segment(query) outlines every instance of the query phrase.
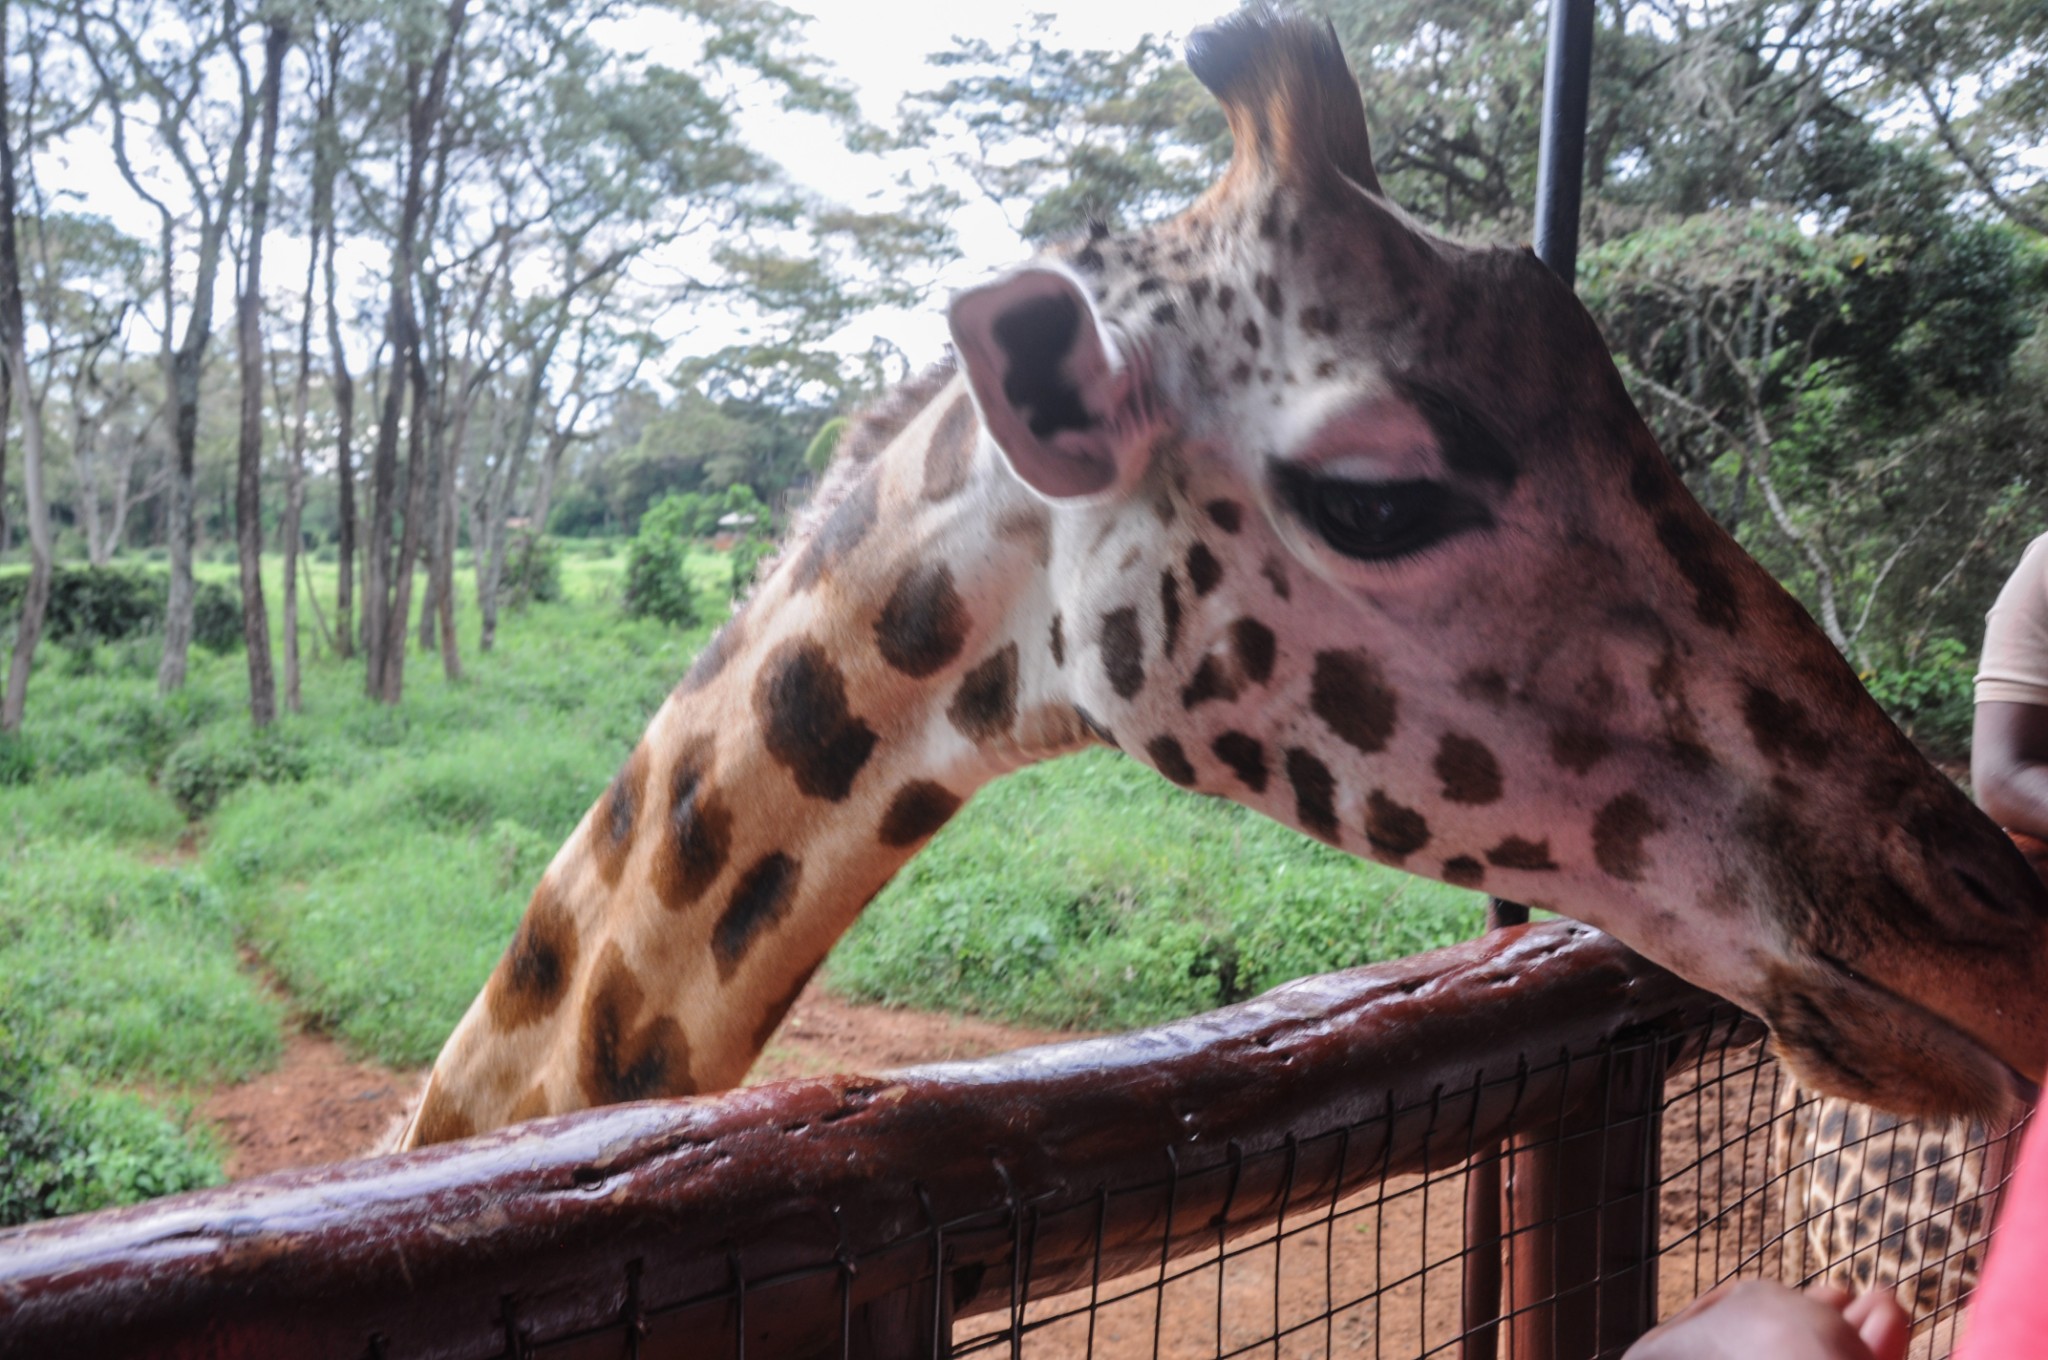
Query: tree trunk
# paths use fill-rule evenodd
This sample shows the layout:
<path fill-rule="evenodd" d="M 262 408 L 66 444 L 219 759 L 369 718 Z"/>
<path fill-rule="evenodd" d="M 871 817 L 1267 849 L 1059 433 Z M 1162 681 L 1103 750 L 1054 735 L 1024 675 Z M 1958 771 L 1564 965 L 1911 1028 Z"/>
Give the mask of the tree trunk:
<path fill-rule="evenodd" d="M 0 0 L 0 333 L 11 390 L 20 392 L 22 415 L 23 487 L 30 532 L 31 576 L 23 600 L 4 696 L 0 701 L 0 732 L 18 734 L 25 712 L 26 692 L 49 598 L 53 540 L 44 475 L 44 456 L 40 402 L 31 382 L 26 357 L 25 320 L 15 226 L 17 195 L 10 85 L 7 77 L 9 6 Z"/>
<path fill-rule="evenodd" d="M 419 545 L 425 490 L 422 460 L 425 383 L 413 289 L 421 222 L 426 204 L 426 166 L 441 117 L 453 55 L 465 21 L 467 0 L 451 0 L 445 20 L 445 33 L 423 91 L 416 62 L 408 73 L 408 129 L 401 209 L 393 242 L 387 334 L 391 351 L 390 385 L 383 394 L 382 413 L 372 466 L 372 512 L 363 626 L 369 645 L 365 692 L 385 703 L 401 700 L 412 565 Z M 399 423 L 408 386 L 414 390 L 413 427 L 409 432 L 403 524 L 396 526 Z M 392 546 L 394 528 L 400 534 L 394 561 Z"/>
<path fill-rule="evenodd" d="M 532 359 L 519 410 L 517 430 L 502 456 L 498 477 L 494 480 L 483 527 L 488 539 L 488 560 L 483 561 L 484 543 L 475 545 L 480 557 L 479 586 L 479 608 L 482 619 L 480 650 L 487 652 L 493 650 L 498 611 L 498 595 L 503 573 L 507 535 L 505 522 L 531 444 L 544 391 L 547 368 L 567 327 L 568 309 L 565 303 L 539 350 Z"/>
<path fill-rule="evenodd" d="M 261 729 L 275 724 L 277 701 L 267 610 L 260 571 L 263 534 L 261 515 L 261 466 L 264 443 L 263 415 L 265 368 L 262 329 L 262 259 L 280 115 L 282 65 L 290 40 L 288 25 L 279 19 L 266 26 L 261 126 L 256 172 L 248 207 L 248 237 L 243 289 L 238 306 L 238 342 L 241 376 L 241 401 L 235 515 L 252 724 Z M 295 626 L 295 614 L 286 627 Z"/>
<path fill-rule="evenodd" d="M 213 296 L 224 252 L 226 232 L 234 204 L 246 176 L 248 145 L 256 124 L 252 110 L 243 109 L 211 218 L 202 222 L 200 248 L 191 276 L 192 302 L 182 340 L 167 359 L 167 400 L 172 452 L 169 536 L 171 575 L 158 688 L 166 694 L 184 686 L 192 633 L 195 590 L 192 568 L 195 520 L 195 457 L 201 373 L 211 337 Z M 166 214 L 162 229 L 162 253 L 165 270 L 165 344 L 170 344 L 174 255 L 173 220 Z"/>
<path fill-rule="evenodd" d="M 332 210 L 332 173 L 326 181 L 329 193 L 325 220 L 327 235 L 323 265 L 327 332 L 332 365 L 331 386 L 336 416 L 336 468 L 338 503 L 335 650 L 340 659 L 352 658 L 355 650 L 354 608 L 357 524 L 352 442 L 355 399 L 355 385 L 347 363 L 336 295 L 335 234 Z"/>

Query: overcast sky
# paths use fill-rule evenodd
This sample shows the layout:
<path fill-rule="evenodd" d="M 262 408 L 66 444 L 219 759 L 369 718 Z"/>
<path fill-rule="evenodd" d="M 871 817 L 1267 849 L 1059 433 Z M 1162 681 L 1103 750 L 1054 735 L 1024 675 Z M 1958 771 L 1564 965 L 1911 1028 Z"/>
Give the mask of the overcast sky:
<path fill-rule="evenodd" d="M 1230 0 L 1104 0 L 1084 5 L 1008 0 L 891 0 L 794 0 L 793 8 L 811 15 L 806 47 L 834 63 L 841 78 L 858 91 L 865 117 L 881 125 L 893 125 L 899 100 L 907 93 L 941 85 L 948 74 L 927 64 L 927 55 L 949 48 L 954 37 L 981 38 L 1000 48 L 1038 13 L 1052 17 L 1050 40 L 1071 47 L 1125 51 L 1147 33 L 1179 39 L 1234 8 Z M 771 106 L 752 111 L 741 123 L 757 146 L 780 161 L 802 185 L 834 201 L 858 207 L 886 191 L 891 175 L 901 170 L 946 178 L 948 171 L 919 156 L 913 165 L 849 153 L 821 121 L 786 115 Z M 945 286 L 961 286 L 1022 257 L 1029 250 L 1001 214 L 967 183 L 954 185 L 966 202 L 952 223 L 963 257 L 945 274 Z M 915 314 L 876 313 L 841 337 L 854 349 L 864 348 L 868 334 L 883 332 L 918 364 L 936 358 L 945 342 L 942 293 Z M 707 315 L 695 339 L 708 342 L 723 327 Z"/>

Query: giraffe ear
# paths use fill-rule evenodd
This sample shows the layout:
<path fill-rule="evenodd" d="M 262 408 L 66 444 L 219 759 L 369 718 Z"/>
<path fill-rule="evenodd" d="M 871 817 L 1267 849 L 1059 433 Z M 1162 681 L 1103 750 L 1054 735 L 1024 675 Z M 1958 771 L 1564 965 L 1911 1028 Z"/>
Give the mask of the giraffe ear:
<path fill-rule="evenodd" d="M 1095 495 L 1131 485 L 1143 467 L 1145 442 L 1135 436 L 1143 422 L 1140 377 L 1128 364 L 1119 369 L 1114 341 L 1102 326 L 1085 291 L 1073 277 L 1060 269 L 1031 265 L 954 296 L 949 309 L 949 326 L 984 424 L 1020 478 L 1050 500 Z"/>

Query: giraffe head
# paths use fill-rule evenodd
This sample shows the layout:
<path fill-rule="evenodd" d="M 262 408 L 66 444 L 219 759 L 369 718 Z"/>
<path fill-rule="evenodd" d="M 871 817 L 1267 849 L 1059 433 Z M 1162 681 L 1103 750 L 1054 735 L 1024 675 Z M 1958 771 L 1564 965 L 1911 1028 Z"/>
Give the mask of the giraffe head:
<path fill-rule="evenodd" d="M 1462 246 L 1423 231 L 1379 192 L 1358 88 L 1329 32 L 1302 20 L 1251 13 L 1197 33 L 1190 65 L 1226 108 L 1236 149 L 1224 179 L 1182 217 L 1128 236 L 1097 233 L 953 300 L 950 325 L 988 443 L 1052 509 L 1050 661 L 1089 727 L 1184 786 L 1245 802 L 1349 852 L 1585 918 L 1765 1018 L 1801 1078 L 1821 1089 L 1915 1112 L 1999 1108 L 2048 1058 L 2048 894 L 2005 839 L 1890 723 L 1807 614 L 1705 514 L 1671 471 L 1629 398 L 1594 323 L 1565 285 L 1526 251 Z"/>

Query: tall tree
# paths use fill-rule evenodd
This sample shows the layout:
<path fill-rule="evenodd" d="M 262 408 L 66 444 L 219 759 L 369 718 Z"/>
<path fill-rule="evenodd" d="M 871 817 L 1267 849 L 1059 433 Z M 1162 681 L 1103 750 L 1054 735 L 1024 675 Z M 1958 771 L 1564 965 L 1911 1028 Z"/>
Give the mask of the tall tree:
<path fill-rule="evenodd" d="M 282 72 L 291 37 L 287 22 L 276 18 L 265 27 L 264 70 L 258 99 L 261 107 L 256 173 L 248 200 L 243 285 L 238 302 L 237 332 L 241 375 L 241 396 L 236 485 L 236 523 L 244 639 L 249 678 L 251 720 L 258 729 L 274 724 L 277 704 L 268 619 L 261 575 L 263 532 L 261 508 L 261 466 L 264 443 L 265 354 L 262 327 L 262 267 L 280 119 Z"/>
<path fill-rule="evenodd" d="M 162 359 L 172 459 L 167 533 L 171 571 L 158 684 L 165 694 L 184 686 L 194 609 L 195 464 L 202 376 L 213 335 L 214 300 L 234 209 L 246 180 L 248 147 L 257 121 L 256 103 L 244 84 L 221 70 L 241 36 L 242 15 L 233 0 L 216 7 L 146 1 L 138 6 L 76 11 L 78 45 L 97 75 L 110 122 L 111 146 L 121 177 L 158 216 Z M 129 145 L 130 123 L 139 120 L 149 140 L 149 168 L 172 168 L 185 200 L 184 211 L 152 190 Z M 191 290 L 181 337 L 176 325 L 178 266 L 189 258 Z M 187 257 L 179 247 L 187 231 L 197 237 L 197 251 Z M 223 101 L 214 92 L 218 85 L 235 91 Z"/>
<path fill-rule="evenodd" d="M 0 0 L 0 360 L 5 366 L 9 392 L 20 399 L 23 454 L 23 489 L 29 523 L 31 571 L 17 626 L 4 697 L 0 702 L 0 732 L 18 733 L 25 711 L 27 687 L 47 608 L 53 564 L 53 538 L 45 478 L 45 456 L 41 400 L 28 368 L 26 324 L 16 220 L 18 205 L 15 128 L 12 116 L 13 97 L 8 71 L 12 15 L 7 0 Z"/>

